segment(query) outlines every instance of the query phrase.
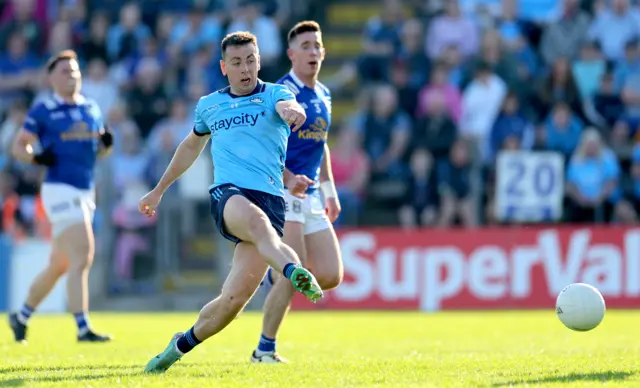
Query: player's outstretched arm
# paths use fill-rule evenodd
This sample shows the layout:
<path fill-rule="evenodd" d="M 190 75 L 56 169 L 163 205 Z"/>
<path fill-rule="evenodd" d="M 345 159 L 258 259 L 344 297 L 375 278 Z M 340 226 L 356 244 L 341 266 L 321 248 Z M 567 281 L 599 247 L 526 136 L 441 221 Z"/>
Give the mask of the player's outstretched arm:
<path fill-rule="evenodd" d="M 180 143 L 168 167 L 155 188 L 141 199 L 139 205 L 139 211 L 148 216 L 153 216 L 165 191 L 192 165 L 201 153 L 210 137 L 209 135 L 196 135 L 192 130 L 187 137 Z"/>
<path fill-rule="evenodd" d="M 295 100 L 282 100 L 276 103 L 276 110 L 280 117 L 291 126 L 293 124 L 292 131 L 295 132 L 305 123 L 306 119 L 306 113 L 303 107 Z"/>
<path fill-rule="evenodd" d="M 175 153 L 168 167 L 154 190 L 158 190 L 160 193 L 164 193 L 185 171 L 187 171 L 199 156 L 208 142 L 210 135 L 200 136 L 193 133 L 193 130 L 180 144 L 177 148 Z"/>

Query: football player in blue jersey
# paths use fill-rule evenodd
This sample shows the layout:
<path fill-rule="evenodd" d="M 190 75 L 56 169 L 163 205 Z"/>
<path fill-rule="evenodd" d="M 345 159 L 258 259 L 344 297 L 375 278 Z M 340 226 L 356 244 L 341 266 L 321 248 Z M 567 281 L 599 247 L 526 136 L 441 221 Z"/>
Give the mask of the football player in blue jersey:
<path fill-rule="evenodd" d="M 26 338 L 28 321 L 37 307 L 51 291 L 60 277 L 67 273 L 67 303 L 76 320 L 78 331 L 78 342 L 105 342 L 111 340 L 111 336 L 98 334 L 93 330 L 88 318 L 88 278 L 94 255 L 94 236 L 92 224 L 95 207 L 94 168 L 97 158 L 109 152 L 113 142 L 113 136 L 106 128 L 100 111 L 96 103 L 85 98 L 80 94 L 81 78 L 76 52 L 65 50 L 49 60 L 46 68 L 54 94 L 33 106 L 28 113 L 23 127 L 17 135 L 12 150 L 15 157 L 21 161 L 47 167 L 46 177 L 40 191 L 42 203 L 52 227 L 52 251 L 48 266 L 34 279 L 24 304 L 19 312 L 10 314 L 9 320 L 16 342 L 24 342 Z M 43 151 L 35 152 L 38 143 Z"/>
<path fill-rule="evenodd" d="M 222 294 L 202 309 L 194 326 L 185 332 L 176 333 L 164 351 L 149 361 L 145 369 L 146 373 L 163 373 L 185 354 L 203 341 L 223 330 L 241 311 L 257 289 L 269 265 L 284 275 L 295 289 L 314 302 L 322 297 L 323 293 L 312 273 L 301 266 L 295 251 L 281 241 L 285 219 L 285 211 L 283 175 L 288 136 L 306 121 L 304 109 L 297 103 L 293 94 L 284 86 L 260 81 L 257 76 L 260 66 L 260 60 L 256 37 L 248 32 L 238 32 L 227 35 L 222 41 L 220 66 L 223 74 L 228 77 L 230 86 L 200 99 L 196 107 L 194 130 L 183 140 L 157 186 L 140 200 L 140 212 L 153 216 L 166 189 L 192 165 L 210 139 L 214 171 L 214 182 L 210 189 L 212 214 L 222 236 L 236 244 L 232 267 L 222 289 Z"/>
<path fill-rule="evenodd" d="M 284 235 L 284 242 L 295 250 L 304 265 L 312 271 L 323 290 L 335 288 L 342 282 L 343 268 L 338 241 L 332 225 L 339 215 L 341 209 L 333 181 L 329 149 L 326 142 L 331 119 L 331 98 L 329 89 L 318 81 L 318 76 L 325 53 L 320 26 L 315 21 L 303 21 L 295 25 L 288 34 L 288 54 L 292 64 L 292 70 L 277 82 L 289 88 L 306 111 L 307 119 L 298 131 L 290 135 L 288 142 L 285 176 L 289 178 L 285 182 L 288 190 L 285 194 L 286 205 Z M 278 280 L 275 272 L 269 270 L 264 282 L 267 288 L 272 281 L 273 287 L 268 294 L 264 307 L 263 329 L 257 349 L 252 354 L 251 361 L 269 363 L 286 362 L 276 351 L 276 337 L 282 322 L 289 308 L 294 291 L 288 282 Z"/>

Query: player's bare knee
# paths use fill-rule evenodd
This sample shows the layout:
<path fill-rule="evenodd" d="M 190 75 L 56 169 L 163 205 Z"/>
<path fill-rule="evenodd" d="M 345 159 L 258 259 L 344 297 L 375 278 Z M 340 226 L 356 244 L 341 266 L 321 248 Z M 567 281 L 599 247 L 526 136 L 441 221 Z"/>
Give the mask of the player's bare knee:
<path fill-rule="evenodd" d="M 88 255 L 93 251 L 93 243 L 87 235 L 85 231 L 82 231 L 75 227 L 59 237 L 57 242 L 60 246 L 65 248 L 66 252 L 69 256 L 71 260 L 73 256 Z"/>
<path fill-rule="evenodd" d="M 80 274 L 90 269 L 91 265 L 88 260 L 86 260 L 78 259 L 71 262 L 67 271 L 68 271 L 69 274 Z"/>
<path fill-rule="evenodd" d="M 82 272 L 87 270 L 91 268 L 93 261 L 93 256 L 90 248 L 84 249 L 80 247 L 69 254 L 69 258 L 70 256 L 68 271 L 71 272 Z"/>
<path fill-rule="evenodd" d="M 49 264 L 49 271 L 59 276 L 63 275 L 68 272 L 70 265 L 69 261 L 65 260 L 59 260 L 55 261 L 51 261 Z"/>
<path fill-rule="evenodd" d="M 327 282 L 324 289 L 331 289 L 336 288 L 342 283 L 343 279 L 343 272 L 341 271 L 332 276 Z"/>
<path fill-rule="evenodd" d="M 338 287 L 341 283 L 343 279 L 343 271 L 335 271 L 333 272 L 321 272 L 317 274 L 314 274 L 318 283 L 323 290 L 327 290 L 332 289 Z"/>

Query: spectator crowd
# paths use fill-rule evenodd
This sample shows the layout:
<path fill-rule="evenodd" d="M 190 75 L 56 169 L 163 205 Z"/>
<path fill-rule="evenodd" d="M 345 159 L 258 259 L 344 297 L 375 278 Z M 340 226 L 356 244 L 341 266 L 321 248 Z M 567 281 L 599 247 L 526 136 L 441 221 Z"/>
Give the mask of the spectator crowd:
<path fill-rule="evenodd" d="M 148 224 L 134 212 L 136 199 L 159 179 L 177 146 L 192 127 L 194 106 L 200 97 L 225 86 L 226 82 L 219 69 L 219 42 L 228 31 L 249 30 L 259 36 L 263 79 L 275 80 L 287 69 L 283 35 L 290 21 L 311 17 L 313 1 L 307 0 L 136 0 L 8 0 L 0 3 L 0 200 L 2 214 L 1 230 L 17 237 L 31 234 L 46 235 L 48 231 L 38 196 L 39 184 L 43 177 L 43 169 L 18 163 L 9 156 L 13 138 L 22 125 L 29 107 L 50 93 L 43 67 L 50 56 L 65 49 L 74 49 L 78 54 L 83 74 L 82 93 L 97 102 L 116 138 L 115 152 L 99 166 L 97 186 L 99 201 L 113 205 L 96 216 L 109 217 L 116 226 L 126 229 L 140 228 Z M 114 198 L 103 198 L 108 186 Z"/>
<path fill-rule="evenodd" d="M 640 209 L 640 149 L 634 145 L 640 138 L 640 11 L 635 0 L 382 0 L 380 13 L 363 26 L 362 52 L 325 80 L 334 92 L 334 105 L 347 98 L 357 101 L 357 109 L 332 127 L 333 170 L 343 204 L 342 224 L 380 223 L 376 215 L 403 227 L 497 224 L 493 210 L 496 155 L 503 149 L 554 150 L 566 159 L 566 195 L 564 219 L 575 222 L 634 222 Z M 192 128 L 192 111 L 199 97 L 226 85 L 218 65 L 220 40 L 228 31 L 249 30 L 259 37 L 263 80 L 274 81 L 289 69 L 284 36 L 294 21 L 318 17 L 332 1 L 298 0 L 139 0 L 6 0 L 0 12 L 0 201 L 2 208 L 2 230 L 16 234 L 47 234 L 47 228 L 37 196 L 42 170 L 15 162 L 10 156 L 11 143 L 30 106 L 49 92 L 41 66 L 51 54 L 72 47 L 79 55 L 84 74 L 82 93 L 96 100 L 116 136 L 115 152 L 107 161 L 109 174 L 99 174 L 98 197 L 105 179 L 114 190 L 113 206 L 101 215 L 125 230 L 149 226 L 134 211 L 137 198 L 157 181 L 182 138 Z"/>
<path fill-rule="evenodd" d="M 383 0 L 380 15 L 370 19 L 364 29 L 363 50 L 355 63 L 345 65 L 336 78 L 334 90 L 357 81 L 360 92 L 358 110 L 345 121 L 342 129 L 356 133 L 358 139 L 346 141 L 358 145 L 369 171 L 368 180 L 356 179 L 356 173 L 340 178 L 342 198 L 357 198 L 373 223 L 385 223 L 376 214 L 388 220 L 395 211 L 398 223 L 405 227 L 493 224 L 502 222 L 495 217 L 496 156 L 502 150 L 555 151 L 565 159 L 565 190 L 563 222 L 634 222 L 640 209 L 640 148 L 634 144 L 640 139 L 640 9 L 636 0 L 447 0 L 437 1 Z"/>

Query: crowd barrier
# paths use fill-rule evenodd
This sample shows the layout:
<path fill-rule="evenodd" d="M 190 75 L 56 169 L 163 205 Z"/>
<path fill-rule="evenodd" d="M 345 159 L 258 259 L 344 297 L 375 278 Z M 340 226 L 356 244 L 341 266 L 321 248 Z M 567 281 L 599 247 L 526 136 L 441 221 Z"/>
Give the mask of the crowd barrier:
<path fill-rule="evenodd" d="M 14 241 L 8 236 L 2 235 L 0 239 L 0 311 L 15 310 L 19 309 L 26 298 L 30 285 L 35 278 L 46 266 L 49 260 L 51 245 L 48 240 L 36 238 L 27 238 Z M 41 312 L 48 312 L 57 313 L 66 311 L 66 295 L 65 278 L 63 277 L 56 285 L 52 291 L 37 309 Z"/>
<path fill-rule="evenodd" d="M 348 230 L 339 232 L 345 274 L 343 283 L 317 304 L 308 303 L 298 294 L 294 300 L 294 309 L 391 310 L 412 310 L 431 311 L 465 309 L 524 309 L 553 308 L 558 293 L 569 283 L 583 282 L 593 285 L 601 291 L 609 308 L 640 308 L 640 228 L 563 226 L 559 227 L 520 227 L 467 230 L 427 230 L 407 231 L 396 229 L 370 229 Z"/>

